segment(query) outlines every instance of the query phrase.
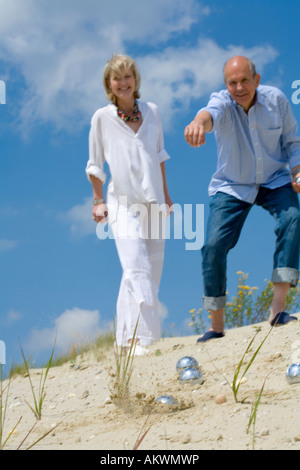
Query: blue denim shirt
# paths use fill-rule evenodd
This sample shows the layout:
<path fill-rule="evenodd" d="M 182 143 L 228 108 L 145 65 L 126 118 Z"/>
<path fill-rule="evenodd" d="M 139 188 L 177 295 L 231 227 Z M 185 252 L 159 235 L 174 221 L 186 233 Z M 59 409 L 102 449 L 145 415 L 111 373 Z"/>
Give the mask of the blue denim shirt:
<path fill-rule="evenodd" d="M 271 189 L 279 187 L 291 182 L 290 170 L 300 164 L 300 139 L 297 135 L 298 126 L 286 97 L 278 88 L 260 85 L 257 89 L 256 100 L 253 106 L 249 109 L 248 114 L 233 100 L 226 89 L 212 94 L 207 106 L 199 111 L 206 110 L 211 114 L 213 121 L 212 131 L 215 135 L 218 153 L 217 169 L 212 178 L 209 187 L 209 195 L 213 195 L 218 191 L 224 192 L 250 203 L 254 202 L 260 185 Z"/>

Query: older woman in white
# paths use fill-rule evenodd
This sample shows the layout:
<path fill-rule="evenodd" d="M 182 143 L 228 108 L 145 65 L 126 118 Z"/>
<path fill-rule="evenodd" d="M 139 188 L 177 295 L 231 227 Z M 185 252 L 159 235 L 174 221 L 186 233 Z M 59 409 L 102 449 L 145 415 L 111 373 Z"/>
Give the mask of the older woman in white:
<path fill-rule="evenodd" d="M 92 118 L 89 140 L 89 158 L 86 168 L 86 173 L 93 186 L 94 203 L 93 208 L 93 217 L 96 222 L 103 222 L 107 216 L 113 231 L 123 273 L 117 303 L 117 318 L 116 341 L 118 346 L 129 346 L 137 324 L 136 339 L 138 344 L 136 352 L 146 353 L 145 347 L 160 339 L 160 326 L 158 293 L 164 258 L 164 238 L 162 230 L 159 237 L 151 235 L 151 208 L 156 204 L 163 213 L 163 207 L 171 208 L 172 202 L 168 193 L 164 161 L 170 158 L 164 147 L 163 131 L 156 104 L 138 101 L 139 96 L 140 76 L 136 64 L 132 58 L 122 55 L 116 55 L 106 64 L 103 80 L 107 97 L 112 103 L 97 110 Z M 103 185 L 107 179 L 103 168 L 105 160 L 108 165 L 111 177 L 108 187 L 106 205 L 103 195 Z M 136 206 L 141 204 L 146 218 L 137 215 Z"/>

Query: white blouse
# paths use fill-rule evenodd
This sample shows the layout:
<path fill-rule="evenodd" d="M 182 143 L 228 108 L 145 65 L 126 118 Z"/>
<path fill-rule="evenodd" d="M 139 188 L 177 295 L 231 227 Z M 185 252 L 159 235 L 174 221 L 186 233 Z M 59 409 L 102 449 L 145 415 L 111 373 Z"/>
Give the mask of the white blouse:
<path fill-rule="evenodd" d="M 162 174 L 160 164 L 170 158 L 164 147 L 163 131 L 157 106 L 153 103 L 139 102 L 139 107 L 143 121 L 136 134 L 118 115 L 115 105 L 111 104 L 97 110 L 91 120 L 91 127 L 89 137 L 89 158 L 86 168 L 86 173 L 89 181 L 91 174 L 105 183 L 106 175 L 103 169 L 105 160 L 109 167 L 111 177 L 108 187 L 107 202 L 112 203 L 117 201 L 120 196 L 126 196 L 129 205 L 137 203 L 154 202 L 162 205 L 165 201 Z"/>

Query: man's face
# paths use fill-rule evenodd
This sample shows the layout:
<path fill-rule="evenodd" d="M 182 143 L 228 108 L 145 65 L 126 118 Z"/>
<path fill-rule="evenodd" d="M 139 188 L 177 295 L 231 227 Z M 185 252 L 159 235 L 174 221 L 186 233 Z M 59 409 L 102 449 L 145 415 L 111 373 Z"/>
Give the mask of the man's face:
<path fill-rule="evenodd" d="M 259 84 L 260 80 L 259 74 L 253 75 L 250 69 L 248 61 L 238 61 L 227 65 L 225 69 L 225 83 L 228 91 L 233 99 L 247 112 L 253 104 L 255 100 L 256 93 L 256 89 Z"/>

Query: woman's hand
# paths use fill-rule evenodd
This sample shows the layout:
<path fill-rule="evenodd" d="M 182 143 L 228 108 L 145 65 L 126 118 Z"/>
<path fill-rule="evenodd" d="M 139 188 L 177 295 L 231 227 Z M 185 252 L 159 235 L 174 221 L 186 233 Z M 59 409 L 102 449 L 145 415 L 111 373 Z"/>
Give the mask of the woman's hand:
<path fill-rule="evenodd" d="M 168 211 L 167 216 L 171 216 L 170 215 L 173 211 L 173 203 L 168 193 L 166 196 L 165 194 L 165 202 L 168 207 Z"/>
<path fill-rule="evenodd" d="M 99 204 L 93 205 L 93 212 L 92 210 L 93 216 L 93 220 L 97 223 L 103 223 L 107 221 L 108 216 L 108 212 L 107 207 L 105 203 L 103 203 Z"/>

